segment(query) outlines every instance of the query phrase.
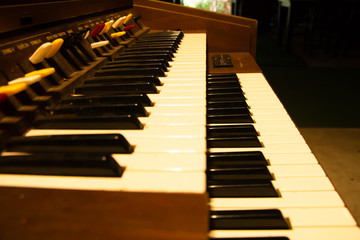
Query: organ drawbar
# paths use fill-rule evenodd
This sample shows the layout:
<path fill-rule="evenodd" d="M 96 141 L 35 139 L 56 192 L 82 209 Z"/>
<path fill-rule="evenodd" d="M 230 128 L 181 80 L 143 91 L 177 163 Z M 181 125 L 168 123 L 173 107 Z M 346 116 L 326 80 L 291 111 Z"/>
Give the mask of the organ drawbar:
<path fill-rule="evenodd" d="M 254 59 L 256 42 L 256 21 L 239 17 L 219 14 L 156 1 L 64 1 L 44 1 L 20 5 L 9 3 L 0 7 L 1 16 L 10 24 L 0 27 L 0 84 L 1 142 L 0 171 L 0 239 L 27 238 L 36 239 L 61 238 L 117 239 L 359 239 L 360 232 L 353 218 L 261 72 Z"/>

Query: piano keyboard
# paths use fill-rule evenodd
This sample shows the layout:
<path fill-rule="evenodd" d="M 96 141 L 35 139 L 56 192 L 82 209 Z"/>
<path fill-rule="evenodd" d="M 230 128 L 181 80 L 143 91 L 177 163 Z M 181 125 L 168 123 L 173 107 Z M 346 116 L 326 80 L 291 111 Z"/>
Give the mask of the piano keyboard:
<path fill-rule="evenodd" d="M 144 124 L 144 128 L 140 130 L 116 130 L 112 129 L 106 130 L 99 129 L 95 130 L 57 129 L 32 129 L 26 133 L 26 136 L 77 134 L 106 134 L 121 133 L 130 143 L 135 145 L 134 154 L 113 154 L 114 158 L 125 170 L 120 179 L 66 177 L 53 176 L 1 175 L 1 182 L 9 186 L 40 187 L 83 189 L 140 191 L 191 192 L 205 192 L 205 154 L 206 150 L 205 131 L 206 116 L 205 95 L 206 59 L 206 34 L 186 34 L 183 40 L 178 52 L 166 77 L 159 77 L 164 86 L 157 86 L 160 92 L 159 94 L 148 94 L 151 100 L 155 102 L 155 106 L 145 108 L 151 115 L 147 117 L 139 117 L 140 121 Z"/>
<path fill-rule="evenodd" d="M 257 151 L 261 152 L 269 162 L 268 168 L 274 178 L 271 182 L 277 190 L 279 195 L 275 197 L 258 196 L 254 197 L 210 197 L 210 203 L 211 210 L 220 211 L 278 209 L 289 222 L 289 229 L 219 229 L 211 229 L 210 234 L 212 239 L 234 238 L 269 237 L 286 237 L 290 239 L 338 239 L 345 236 L 349 239 L 359 239 L 359 230 L 354 220 L 319 164 L 304 141 L 264 77 L 259 73 L 253 74 L 237 74 L 246 97 L 250 109 L 253 113 L 255 123 L 252 124 L 257 129 L 262 140 L 262 147 L 242 148 L 210 148 L 209 152 L 242 152 Z"/>
<path fill-rule="evenodd" d="M 147 94 L 155 105 L 144 107 L 149 116 L 137 117 L 143 125 L 143 129 L 49 129 L 32 129 L 26 133 L 27 137 L 48 135 L 91 134 L 120 134 L 135 147 L 133 153 L 116 153 L 111 155 L 124 170 L 121 177 L 95 177 L 34 175 L 26 174 L 0 174 L 0 186 L 70 189 L 180 193 L 200 193 L 209 192 L 210 226 L 209 239 L 338 239 L 360 239 L 360 232 L 354 220 L 314 156 L 264 77 L 261 73 L 238 73 L 232 77 L 238 78 L 249 108 L 253 122 L 226 121 L 211 123 L 207 122 L 207 97 L 206 34 L 194 33 L 186 33 L 166 75 L 159 78 L 163 85 L 156 87 L 160 92 Z M 241 155 L 264 156 L 266 160 L 256 159 L 257 163 L 245 156 L 245 163 L 220 163 L 220 170 L 231 173 L 225 177 L 216 166 L 211 169 L 207 168 L 212 159 L 227 153 L 224 161 L 230 161 L 233 155 L 238 161 Z M 206 134 L 210 127 L 227 129 L 226 134 L 230 136 L 226 143 L 213 141 Z M 253 126 L 257 134 L 236 133 L 236 129 L 246 128 Z M 223 189 L 211 185 L 211 180 L 227 183 Z M 244 189 L 253 187 L 256 189 L 238 193 L 235 189 Z M 239 143 L 230 137 L 240 134 Z M 8 151 L 2 155 L 22 154 Z M 235 192 L 228 191 L 227 187 L 233 187 Z M 257 187 L 266 194 L 256 192 Z M 267 193 L 272 187 L 275 191 Z M 222 75 L 212 75 L 218 77 Z"/>

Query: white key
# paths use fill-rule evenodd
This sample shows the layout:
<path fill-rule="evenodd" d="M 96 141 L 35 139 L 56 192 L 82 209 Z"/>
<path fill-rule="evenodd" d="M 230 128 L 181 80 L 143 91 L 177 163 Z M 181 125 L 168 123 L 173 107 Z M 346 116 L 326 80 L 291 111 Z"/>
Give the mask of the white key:
<path fill-rule="evenodd" d="M 154 99 L 152 98 L 156 99 L 158 97 L 163 97 L 161 98 L 168 97 L 193 97 L 198 96 L 206 98 L 206 93 L 202 91 L 198 90 L 179 91 L 173 90 L 175 91 L 163 91 L 159 94 L 161 95 L 149 94 L 148 95 L 150 99 Z"/>
<path fill-rule="evenodd" d="M 164 86 L 158 87 L 159 90 L 164 91 L 185 91 L 189 90 L 193 91 L 195 90 L 202 91 L 206 91 L 206 86 L 203 84 L 197 84 L 193 83 L 189 84 L 180 83 L 176 84 L 175 83 L 171 84 L 166 83 Z"/>
<path fill-rule="evenodd" d="M 215 210 L 248 209 L 253 209 L 276 208 L 287 208 L 291 207 L 293 208 L 300 207 L 304 208 L 311 207 L 342 207 L 345 205 L 336 191 L 283 191 L 281 193 L 281 197 L 267 198 L 212 198 L 210 201 L 211 208 Z"/>
<path fill-rule="evenodd" d="M 333 185 L 332 184 L 329 179 L 325 176 L 305 176 L 307 177 L 302 176 L 300 177 L 295 176 L 291 177 L 278 177 L 273 181 L 272 181 L 274 188 L 279 190 L 280 194 L 282 192 L 288 192 L 292 191 L 296 192 L 303 191 L 333 191 L 334 189 Z"/>
<path fill-rule="evenodd" d="M 136 153 L 136 156 L 128 154 L 113 154 L 113 157 L 118 161 L 120 165 L 126 167 L 127 170 L 140 171 L 158 171 L 187 172 L 191 171 L 200 172 L 205 172 L 206 168 L 206 155 L 203 153 L 183 153 L 176 152 L 172 153 Z M 203 179 L 202 182 L 206 182 Z"/>
<path fill-rule="evenodd" d="M 277 237 L 281 236 L 283 237 L 287 237 L 292 240 L 317 240 L 321 239 L 332 240 L 337 240 L 341 239 L 346 238 L 346 240 L 356 240 L 360 239 L 360 232 L 359 228 L 354 226 L 348 227 L 299 227 L 289 230 L 216 230 L 210 231 L 210 237 L 217 238 L 244 237 L 242 238 L 251 237 Z"/>
<path fill-rule="evenodd" d="M 194 113 L 201 114 L 205 119 L 206 113 L 206 107 L 202 106 L 196 106 L 189 104 L 181 104 L 183 105 L 177 104 L 173 104 L 175 105 L 159 105 L 155 107 L 150 107 L 146 108 L 150 113 L 150 117 L 152 117 L 152 115 L 160 115 L 179 114 L 196 114 Z"/>
<path fill-rule="evenodd" d="M 152 94 L 151 99 L 154 102 L 156 106 L 163 105 L 188 104 L 190 104 L 200 106 L 205 106 L 206 104 L 206 100 L 203 98 L 195 96 L 191 96 L 185 97 L 187 96 L 180 97 L 182 96 L 174 97 L 176 96 L 170 97 L 162 97 L 161 95 L 157 96 Z M 151 109 L 149 106 L 149 110 L 151 111 Z"/>
<path fill-rule="evenodd" d="M 221 152 L 242 151 L 260 151 L 264 153 L 264 154 L 271 153 L 311 153 L 311 151 L 309 147 L 305 144 L 293 143 L 264 143 L 262 149 L 261 147 L 245 148 L 212 148 L 208 150 L 211 152 Z"/>
<path fill-rule="evenodd" d="M 206 119 L 202 117 L 203 116 L 197 113 L 191 113 L 189 114 L 171 114 L 165 115 L 167 114 L 161 115 L 152 115 L 151 117 L 147 118 L 139 118 L 139 120 L 147 125 L 151 125 L 152 126 L 156 125 L 160 126 L 169 125 L 175 126 L 180 125 L 200 125 L 205 126 L 206 124 Z"/>
<path fill-rule="evenodd" d="M 326 175 L 322 168 L 319 164 L 300 164 L 298 165 L 293 164 L 289 165 L 278 165 L 268 166 L 268 169 L 274 174 L 276 178 L 285 177 L 311 177 L 326 176 Z"/>
<path fill-rule="evenodd" d="M 1 186 L 14 187 L 26 187 L 47 188 L 76 189 L 116 191 L 131 191 L 154 192 L 160 191 L 163 192 L 189 192 L 198 193 L 205 192 L 205 184 L 202 180 L 204 177 L 204 173 L 198 172 L 164 172 L 128 171 L 125 170 L 122 177 L 116 178 L 94 177 L 79 177 L 57 176 L 18 175 L 1 174 L 0 177 Z"/>

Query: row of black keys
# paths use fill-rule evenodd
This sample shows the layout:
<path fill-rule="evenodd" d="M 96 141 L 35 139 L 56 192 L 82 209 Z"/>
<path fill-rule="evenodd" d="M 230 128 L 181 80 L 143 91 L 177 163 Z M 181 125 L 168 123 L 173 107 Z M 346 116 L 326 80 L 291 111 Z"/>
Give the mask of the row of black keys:
<path fill-rule="evenodd" d="M 207 148 L 229 148 L 254 147 L 262 147 L 257 137 L 257 132 L 252 124 L 246 125 L 246 123 L 253 123 L 253 121 L 238 79 L 235 74 L 213 74 L 207 76 Z M 242 198 L 250 197 L 257 198 L 280 197 L 272 184 L 273 177 L 267 167 L 268 163 L 260 151 L 253 151 L 249 152 L 229 152 L 207 153 L 207 191 L 211 198 Z M 210 229 L 214 230 L 225 229 L 237 230 L 246 229 L 290 229 L 290 223 L 284 218 L 279 210 L 275 209 L 268 209 L 266 210 L 242 210 L 210 211 Z M 274 238 L 255 238 L 258 239 L 289 239 L 286 237 L 276 237 Z"/>
<path fill-rule="evenodd" d="M 52 129 L 143 129 L 142 125 L 137 116 L 148 116 L 144 106 L 152 106 L 153 104 L 146 94 L 151 93 L 158 93 L 156 85 L 162 85 L 158 77 L 163 75 L 169 65 L 168 61 L 172 59 L 173 52 L 177 49 L 183 36 L 182 32 L 175 31 L 146 35 L 99 71 L 83 85 L 76 88 L 73 95 L 63 98 L 59 104 L 47 107 L 45 112 L 35 118 L 33 122 L 33 128 Z M 26 152 L 32 154 L 25 156 L 14 156 L 2 157 L 0 163 L 0 172 L 5 173 L 14 173 L 60 175 L 74 175 L 120 177 L 124 169 L 111 157 L 111 153 L 133 153 L 134 147 L 120 134 L 97 134 L 93 135 L 85 134 L 83 135 L 55 135 L 27 137 L 15 137 L 7 140 L 5 148 L 8 152 Z M 161 63 L 160 67 L 150 67 L 156 70 L 150 73 L 148 67 L 156 64 Z M 164 50 L 158 50 L 159 46 Z M 171 46 L 170 50 L 167 46 Z"/>
<path fill-rule="evenodd" d="M 238 79 L 235 74 L 212 74 L 207 77 L 207 117 L 208 122 L 207 131 L 207 148 L 220 148 L 263 147 L 258 138 L 258 134 L 253 125 L 239 124 L 240 123 L 252 123 L 253 121 L 247 105 Z M 278 193 L 274 188 L 271 182 L 273 176 L 269 171 L 267 167 L 267 162 L 261 152 L 228 152 L 224 153 L 208 153 L 207 179 L 208 191 L 211 197 L 278 197 Z M 243 120 L 248 118 L 248 122 Z M 216 95 L 216 99 L 212 98 Z"/>

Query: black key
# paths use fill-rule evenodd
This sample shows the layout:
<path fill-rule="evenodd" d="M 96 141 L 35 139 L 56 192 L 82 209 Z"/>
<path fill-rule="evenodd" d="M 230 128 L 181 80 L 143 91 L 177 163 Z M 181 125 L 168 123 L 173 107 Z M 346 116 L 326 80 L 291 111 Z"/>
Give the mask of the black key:
<path fill-rule="evenodd" d="M 228 181 L 207 181 L 207 191 L 212 199 L 216 197 L 221 198 L 234 198 L 255 197 L 279 197 L 279 195 L 272 184 L 270 180 L 265 180 L 237 181 L 232 180 Z"/>
<path fill-rule="evenodd" d="M 146 117 L 150 115 L 146 110 L 143 105 L 134 103 L 122 104 L 111 104 L 91 105 L 87 104 L 83 105 L 63 105 L 53 106 L 46 109 L 54 115 L 57 114 L 75 114 L 79 116 L 94 116 L 98 115 L 102 116 L 111 115 L 127 115 L 125 114 L 133 115 L 139 117 Z"/>
<path fill-rule="evenodd" d="M 137 40 L 135 44 L 133 45 L 138 46 L 146 46 L 150 45 L 153 46 L 170 45 L 174 47 L 176 49 L 178 49 L 180 41 L 179 41 L 175 38 L 163 38 L 159 39 L 143 38 L 138 40 Z"/>
<path fill-rule="evenodd" d="M 182 33 L 178 32 L 173 32 L 166 31 L 162 32 L 150 33 L 146 34 L 140 38 L 140 40 L 149 38 L 150 39 L 157 39 L 161 38 L 168 39 L 172 38 L 177 39 L 181 39 L 183 37 Z"/>
<path fill-rule="evenodd" d="M 290 227 L 280 211 L 276 209 L 268 209 L 266 210 L 240 210 L 236 211 L 232 210 L 226 211 L 210 211 L 210 229 L 213 230 L 228 229 L 228 230 L 232 229 L 236 230 L 237 229 L 290 229 Z"/>
<path fill-rule="evenodd" d="M 143 41 L 139 42 L 138 40 L 134 45 L 131 45 L 131 48 L 146 48 L 151 47 L 149 48 L 156 47 L 161 47 L 171 49 L 172 49 L 175 53 L 178 48 L 178 44 L 174 40 L 170 40 L 170 41 L 159 42 Z"/>
<path fill-rule="evenodd" d="M 131 53 L 133 54 L 122 54 L 120 55 L 114 59 L 115 61 L 122 60 L 129 60 L 138 59 L 136 60 L 143 59 L 160 59 L 168 61 L 172 61 L 172 57 L 170 56 L 166 53 L 145 53 L 143 54 L 139 53 L 135 53 L 137 54 Z"/>
<path fill-rule="evenodd" d="M 153 35 L 146 35 L 142 37 L 137 41 L 142 42 L 148 41 L 153 42 L 159 42 L 174 41 L 179 44 L 181 42 L 181 38 L 183 38 L 178 36 L 179 35 L 156 35 L 158 36 L 151 34 Z"/>
<path fill-rule="evenodd" d="M 216 93 L 231 93 L 244 94 L 242 90 L 240 89 L 242 88 L 235 88 L 219 87 L 207 87 L 207 91 L 206 89 L 207 94 Z"/>
<path fill-rule="evenodd" d="M 135 51 L 142 52 L 146 52 L 163 51 L 168 51 L 174 53 L 176 52 L 174 48 L 172 46 L 166 45 L 162 45 L 158 46 L 154 45 L 146 45 L 140 46 L 135 44 L 125 50 L 125 52 L 131 52 Z"/>
<path fill-rule="evenodd" d="M 173 41 L 179 44 L 181 43 L 181 39 L 180 39 L 176 36 L 155 36 L 157 37 L 151 36 L 144 36 L 137 41 L 142 42 L 148 42 L 163 43 L 169 41 Z"/>
<path fill-rule="evenodd" d="M 251 164 L 252 165 L 268 165 L 268 163 L 263 154 L 259 151 L 254 151 L 250 152 L 224 152 L 208 153 L 207 156 L 207 167 L 208 169 L 217 168 L 223 168 L 231 166 L 242 166 Z"/>
<path fill-rule="evenodd" d="M 152 75 L 157 76 L 164 77 L 165 75 L 164 71 L 159 67 L 125 67 L 127 68 L 122 68 L 108 69 L 100 70 L 95 73 L 95 77 L 100 76 L 112 76 L 131 75 Z"/>
<path fill-rule="evenodd" d="M 242 165 L 244 166 L 228 167 L 228 166 L 224 168 L 216 168 L 208 169 L 206 172 L 208 181 L 209 180 L 222 181 L 227 180 L 225 181 L 248 180 L 273 180 L 274 178 L 270 172 L 269 171 L 266 165 Z"/>
<path fill-rule="evenodd" d="M 176 34 L 156 34 L 150 33 L 152 34 L 147 34 L 142 37 L 139 39 L 140 41 L 149 40 L 155 41 L 156 40 L 162 42 L 168 40 L 174 40 L 179 43 L 180 43 L 183 36 Z"/>
<path fill-rule="evenodd" d="M 75 114 L 66 114 L 62 115 L 46 116 L 48 117 L 40 116 L 34 120 L 33 127 L 37 129 L 143 129 L 143 124 L 139 121 L 137 117 L 130 115 L 117 115 L 95 116 L 78 116 Z"/>
<path fill-rule="evenodd" d="M 110 62 L 108 62 L 106 66 L 114 65 L 119 64 L 143 64 L 160 63 L 165 66 L 168 67 L 170 67 L 170 65 L 167 60 L 161 59 L 126 59 L 122 60 L 118 60 Z"/>
<path fill-rule="evenodd" d="M 225 101 L 227 100 L 222 101 L 218 100 L 220 101 L 208 101 L 207 104 L 207 108 L 218 108 L 235 107 L 245 107 L 249 108 L 245 100 L 239 101 Z"/>
<path fill-rule="evenodd" d="M 102 95 L 107 94 L 105 95 L 110 95 L 125 93 L 145 93 L 143 94 L 152 93 L 158 93 L 158 91 L 155 85 L 151 83 L 139 83 L 133 82 L 135 83 L 127 83 L 105 84 L 107 85 L 101 84 L 86 84 L 75 89 L 75 94 L 85 94 Z"/>
<path fill-rule="evenodd" d="M 207 115 L 225 115 L 230 114 L 228 115 L 237 114 L 245 114 L 252 115 L 247 107 L 225 107 L 221 108 L 219 107 L 217 108 L 207 107 Z"/>
<path fill-rule="evenodd" d="M 171 36 L 173 35 L 178 37 L 181 38 L 183 37 L 183 32 L 178 30 L 170 30 L 168 31 L 156 32 L 148 33 L 144 36 Z"/>
<path fill-rule="evenodd" d="M 162 86 L 163 84 L 157 76 L 154 76 L 150 75 L 146 76 L 142 75 L 143 76 L 133 75 L 123 75 L 119 76 L 100 76 L 91 78 L 85 81 L 84 84 L 97 84 L 95 83 L 103 84 L 122 83 L 140 82 L 141 83 L 151 83 L 157 86 Z"/>
<path fill-rule="evenodd" d="M 102 67 L 102 70 L 109 69 L 113 69 L 130 68 L 160 68 L 162 71 L 167 72 L 168 70 L 166 65 L 161 62 L 146 62 L 144 63 L 121 63 L 105 65 L 106 66 Z"/>
<path fill-rule="evenodd" d="M 174 54 L 170 51 L 166 50 L 160 50 L 144 51 L 140 50 L 136 51 L 129 51 L 125 50 L 124 55 L 130 55 L 147 54 L 166 54 L 166 60 L 171 61 L 172 58 L 174 58 Z M 118 56 L 123 56 L 121 55 L 120 55 Z"/>
<path fill-rule="evenodd" d="M 179 39 L 183 38 L 183 33 L 180 31 L 164 31 L 160 32 L 156 32 L 148 33 L 141 37 L 141 39 L 144 38 L 151 37 L 149 38 L 162 37 L 175 37 Z"/>
<path fill-rule="evenodd" d="M 220 88 L 226 88 L 224 87 L 231 88 L 241 88 L 240 83 L 236 80 L 217 81 L 215 80 L 208 80 L 206 86 L 207 84 L 207 87 L 215 88 L 219 87 Z"/>
<path fill-rule="evenodd" d="M 164 32 L 148 33 L 144 35 L 140 38 L 140 40 L 145 39 L 160 39 L 158 38 L 170 39 L 174 38 L 175 39 L 181 39 L 182 37 L 179 33 L 173 32 L 169 32 L 168 31 Z"/>
<path fill-rule="evenodd" d="M 211 137 L 207 138 L 207 147 L 210 148 L 235 148 L 258 147 L 262 147 L 262 145 L 258 139 L 257 136 L 233 136 L 231 137 Z"/>
<path fill-rule="evenodd" d="M 147 38 L 167 37 L 173 37 L 181 39 L 183 37 L 183 33 L 180 31 L 173 30 L 175 31 L 170 30 L 172 31 L 151 32 L 149 32 L 141 36 L 140 39 Z"/>
<path fill-rule="evenodd" d="M 98 104 L 106 104 L 127 103 L 136 103 L 141 104 L 145 106 L 153 106 L 154 104 L 149 98 L 146 94 L 122 94 L 122 95 L 100 96 L 73 96 L 65 98 L 63 98 L 60 102 L 60 104 L 78 105 L 93 104 L 97 105 Z"/>
<path fill-rule="evenodd" d="M 139 38 L 132 46 L 143 45 L 178 45 L 178 37 L 174 36 L 164 37 L 160 37 L 156 38 L 156 37 L 153 38 L 144 36 L 144 37 Z M 162 41 L 159 41 L 159 39 L 161 40 L 162 38 Z"/>
<path fill-rule="evenodd" d="M 237 101 L 246 100 L 245 96 L 242 94 L 238 92 L 231 92 L 223 93 L 219 93 L 209 92 L 211 93 L 207 93 L 206 99 L 208 100 L 206 101 L 217 101 L 221 100 L 221 101 L 225 100 L 230 101 Z"/>
<path fill-rule="evenodd" d="M 234 73 L 215 73 L 211 74 L 207 74 L 207 79 L 237 79 L 237 75 Z"/>
<path fill-rule="evenodd" d="M 103 177 L 121 177 L 125 168 L 120 166 L 110 155 L 96 154 L 65 154 L 62 152 L 57 152 L 59 153 L 30 155 L 4 156 L 0 156 L 0 173 L 9 174 L 24 174 L 47 175 L 76 176 Z"/>
<path fill-rule="evenodd" d="M 226 125 L 222 126 L 207 126 L 207 137 L 211 138 L 222 137 L 230 137 L 235 136 L 233 137 L 246 136 L 257 136 L 258 134 L 253 125 Z"/>
<path fill-rule="evenodd" d="M 223 114 L 221 115 L 208 115 L 207 118 L 207 124 L 224 123 L 233 123 L 255 123 L 249 114 Z"/>
<path fill-rule="evenodd" d="M 94 153 L 133 153 L 134 147 L 120 134 L 88 134 L 80 135 L 73 134 L 75 135 L 46 135 L 40 136 L 18 137 L 13 137 L 7 142 L 5 147 L 7 151 L 20 152 L 27 152 L 31 153 L 38 152 L 51 152 Z"/>

